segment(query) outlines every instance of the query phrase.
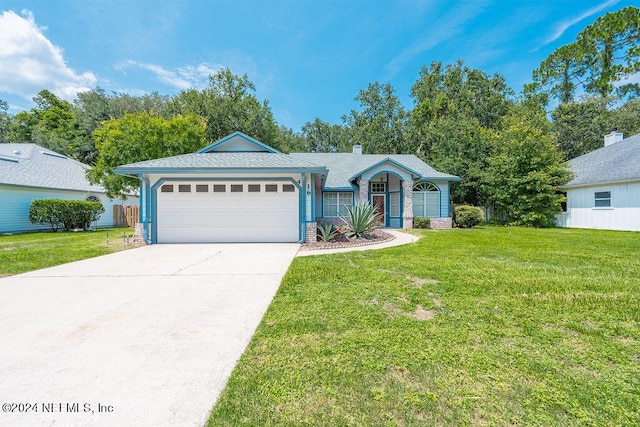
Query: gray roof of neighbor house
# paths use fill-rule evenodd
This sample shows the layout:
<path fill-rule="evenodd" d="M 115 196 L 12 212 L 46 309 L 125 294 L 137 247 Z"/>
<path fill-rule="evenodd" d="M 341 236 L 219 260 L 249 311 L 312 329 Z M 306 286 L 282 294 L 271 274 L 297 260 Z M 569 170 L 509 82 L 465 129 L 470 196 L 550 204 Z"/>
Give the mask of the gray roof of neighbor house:
<path fill-rule="evenodd" d="M 209 152 L 207 153 L 193 153 L 145 161 L 120 166 L 116 169 L 118 173 L 133 173 L 151 171 L 165 171 L 174 170 L 183 173 L 188 171 L 214 168 L 219 169 L 293 169 L 325 170 L 324 166 L 280 153 L 258 152 Z"/>
<path fill-rule="evenodd" d="M 42 147 L 36 144 L 28 143 L 13 144 L 9 143 L 0 143 L 0 184 L 46 188 L 105 193 L 103 187 L 90 184 L 86 178 L 85 173 L 89 166 Z"/>
<path fill-rule="evenodd" d="M 350 180 L 370 168 L 389 160 L 398 164 L 416 175 L 421 179 L 456 181 L 460 180 L 459 177 L 437 171 L 414 155 L 404 154 L 365 154 L 343 153 L 291 153 L 292 157 L 314 162 L 317 164 L 326 165 L 329 171 L 324 186 L 327 188 L 344 188 L 352 186 Z"/>
<path fill-rule="evenodd" d="M 637 134 L 573 159 L 569 161 L 570 168 L 574 173 L 574 177 L 565 187 L 579 186 L 592 184 L 624 181 L 633 180 L 640 180 L 640 134 Z"/>

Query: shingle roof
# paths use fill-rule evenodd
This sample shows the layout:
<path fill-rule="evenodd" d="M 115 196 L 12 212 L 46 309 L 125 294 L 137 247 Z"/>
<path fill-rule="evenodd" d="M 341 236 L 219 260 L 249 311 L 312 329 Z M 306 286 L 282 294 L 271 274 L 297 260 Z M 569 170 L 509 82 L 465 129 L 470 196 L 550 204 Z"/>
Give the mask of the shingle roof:
<path fill-rule="evenodd" d="M 85 172 L 89 166 L 68 158 L 38 145 L 29 143 L 12 144 L 8 143 L 0 143 L 0 184 L 3 184 L 93 192 L 105 192 L 103 187 L 90 184 L 86 178 Z"/>
<path fill-rule="evenodd" d="M 460 180 L 457 176 L 451 175 L 437 171 L 414 155 L 402 154 L 404 155 L 336 153 L 292 153 L 291 156 L 297 158 L 308 161 L 312 161 L 317 164 L 325 165 L 329 170 L 328 174 L 326 178 L 325 187 L 330 188 L 336 188 L 351 187 L 350 179 L 377 164 L 389 159 L 418 174 L 420 179 L 431 179 Z"/>
<path fill-rule="evenodd" d="M 128 164 L 117 168 L 118 172 L 123 173 L 153 169 L 176 169 L 181 172 L 191 169 L 237 169 L 261 168 L 274 169 L 324 169 L 315 162 L 308 161 L 280 153 L 254 152 L 213 152 L 211 153 L 193 153 Z"/>
<path fill-rule="evenodd" d="M 631 180 L 640 180 L 640 133 L 629 137 L 576 158 L 569 161 L 570 168 L 574 173 L 574 178 L 566 185 L 567 187 L 610 182 L 615 182 Z"/>

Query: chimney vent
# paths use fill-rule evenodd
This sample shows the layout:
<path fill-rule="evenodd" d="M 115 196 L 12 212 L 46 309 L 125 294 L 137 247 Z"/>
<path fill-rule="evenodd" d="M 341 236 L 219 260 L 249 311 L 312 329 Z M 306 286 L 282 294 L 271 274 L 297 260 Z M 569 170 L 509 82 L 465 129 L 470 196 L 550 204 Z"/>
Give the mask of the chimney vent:
<path fill-rule="evenodd" d="M 362 145 L 357 144 L 359 145 L 353 145 L 353 154 L 362 154 Z"/>
<path fill-rule="evenodd" d="M 608 146 L 624 139 L 623 134 L 619 132 L 618 133 L 616 128 L 613 128 L 610 133 L 604 136 L 604 146 Z"/>

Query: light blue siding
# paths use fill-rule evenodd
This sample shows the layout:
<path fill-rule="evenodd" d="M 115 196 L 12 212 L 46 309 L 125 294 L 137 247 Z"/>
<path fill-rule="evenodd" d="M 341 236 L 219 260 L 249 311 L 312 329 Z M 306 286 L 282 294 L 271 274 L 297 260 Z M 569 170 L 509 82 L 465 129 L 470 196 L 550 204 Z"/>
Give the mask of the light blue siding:
<path fill-rule="evenodd" d="M 113 227 L 113 205 L 118 204 L 137 204 L 137 198 L 131 198 L 126 202 L 119 200 L 111 200 L 107 198 L 105 194 L 88 192 L 58 190 L 38 188 L 13 186 L 0 185 L 0 232 L 19 232 L 50 229 L 48 226 L 43 226 L 31 223 L 28 218 L 30 206 L 33 200 L 42 199 L 52 199 L 54 198 L 72 200 L 84 200 L 90 195 L 96 196 L 104 206 L 105 212 L 98 220 L 98 227 Z"/>

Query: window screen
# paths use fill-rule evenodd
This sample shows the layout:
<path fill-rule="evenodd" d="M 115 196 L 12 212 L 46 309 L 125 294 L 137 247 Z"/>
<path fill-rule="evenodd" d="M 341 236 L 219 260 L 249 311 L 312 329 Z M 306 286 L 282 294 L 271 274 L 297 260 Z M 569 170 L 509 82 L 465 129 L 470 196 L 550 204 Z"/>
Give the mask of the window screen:
<path fill-rule="evenodd" d="M 595 192 L 594 208 L 595 207 L 610 207 L 611 205 L 611 193 L 610 191 L 607 191 L 603 192 Z"/>

